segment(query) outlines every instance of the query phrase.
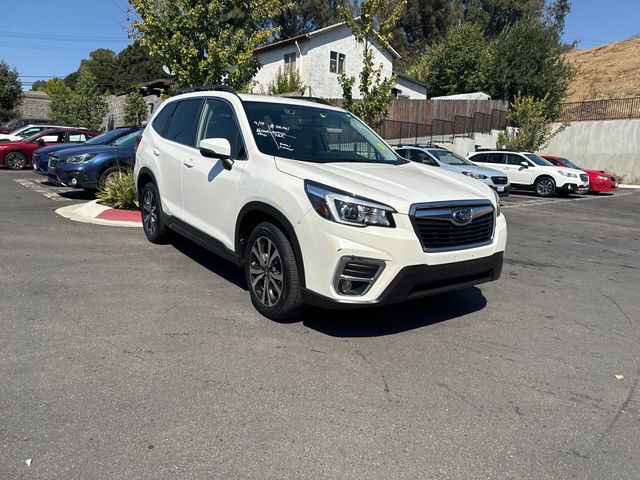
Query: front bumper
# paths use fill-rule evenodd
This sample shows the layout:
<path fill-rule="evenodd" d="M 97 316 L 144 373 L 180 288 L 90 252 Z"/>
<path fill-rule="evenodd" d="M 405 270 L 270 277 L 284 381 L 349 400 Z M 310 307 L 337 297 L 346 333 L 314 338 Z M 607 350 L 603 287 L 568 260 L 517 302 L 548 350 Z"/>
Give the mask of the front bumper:
<path fill-rule="evenodd" d="M 49 168 L 49 178 L 71 188 L 89 189 L 93 189 L 97 188 L 97 182 L 93 179 L 88 177 L 85 171 L 76 164 L 59 163 L 55 168 Z"/>
<path fill-rule="evenodd" d="M 493 240 L 489 244 L 467 249 L 431 252 L 424 251 L 408 215 L 394 214 L 396 228 L 370 227 L 362 228 L 347 226 L 327 221 L 311 209 L 296 226 L 296 234 L 301 247 L 305 273 L 305 297 L 309 303 L 322 304 L 334 304 L 338 307 L 372 305 L 397 302 L 489 281 L 499 278 L 507 237 L 506 221 L 503 214 L 496 218 Z M 346 256 L 383 263 L 383 267 L 375 281 L 362 295 L 346 295 L 338 293 L 335 280 L 339 272 L 340 263 Z"/>
<path fill-rule="evenodd" d="M 585 183 L 566 183 L 562 185 L 558 185 L 556 189 L 558 192 L 571 194 L 572 193 L 583 194 L 589 192 L 589 182 Z"/>
<path fill-rule="evenodd" d="M 617 181 L 605 180 L 594 180 L 590 185 L 590 192 L 602 192 L 615 191 L 618 189 L 618 185 Z"/>

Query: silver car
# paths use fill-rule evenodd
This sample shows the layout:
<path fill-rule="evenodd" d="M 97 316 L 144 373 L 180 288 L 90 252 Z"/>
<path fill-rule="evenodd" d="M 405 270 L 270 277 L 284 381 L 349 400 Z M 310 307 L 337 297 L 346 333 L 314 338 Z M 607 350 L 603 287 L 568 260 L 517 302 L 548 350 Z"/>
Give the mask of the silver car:
<path fill-rule="evenodd" d="M 479 166 L 460 156 L 455 153 L 441 147 L 396 145 L 394 148 L 398 153 L 402 157 L 415 162 L 441 168 L 462 174 L 486 183 L 500 195 L 508 195 L 510 187 L 508 178 L 504 173 L 494 169 Z"/>

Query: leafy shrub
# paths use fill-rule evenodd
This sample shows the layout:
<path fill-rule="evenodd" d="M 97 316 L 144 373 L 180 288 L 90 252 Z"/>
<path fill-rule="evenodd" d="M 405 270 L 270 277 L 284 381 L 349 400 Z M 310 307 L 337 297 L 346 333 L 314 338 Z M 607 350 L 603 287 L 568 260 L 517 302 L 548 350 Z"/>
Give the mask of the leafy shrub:
<path fill-rule="evenodd" d="M 139 202 L 136 193 L 133 172 L 127 171 L 119 172 L 107 181 L 104 187 L 96 195 L 100 203 L 115 208 L 129 210 L 139 210 Z"/>
<path fill-rule="evenodd" d="M 268 84 L 267 89 L 268 95 L 278 95 L 286 93 L 298 92 L 302 93 L 305 87 L 302 82 L 300 74 L 296 67 L 288 65 L 283 69 L 279 68 L 275 78 Z"/>

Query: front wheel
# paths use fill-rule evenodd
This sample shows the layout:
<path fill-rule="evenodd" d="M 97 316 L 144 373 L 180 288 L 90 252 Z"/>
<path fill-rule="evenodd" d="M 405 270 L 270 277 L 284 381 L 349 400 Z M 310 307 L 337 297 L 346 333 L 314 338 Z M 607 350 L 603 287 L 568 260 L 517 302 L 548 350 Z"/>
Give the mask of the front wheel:
<path fill-rule="evenodd" d="M 252 232 L 247 243 L 244 262 L 246 279 L 253 305 L 262 315 L 273 320 L 282 321 L 296 316 L 302 309 L 301 289 L 296 260 L 290 241 L 278 227 L 267 222 L 258 225 Z"/>
<path fill-rule="evenodd" d="M 535 185 L 535 190 L 537 195 L 541 197 L 550 197 L 554 195 L 556 191 L 556 186 L 555 182 L 552 178 L 548 177 L 541 177 L 536 180 Z"/>
<path fill-rule="evenodd" d="M 117 176 L 125 172 L 121 168 L 113 166 L 115 167 L 110 167 L 103 172 L 100 176 L 97 183 L 99 188 L 97 189 L 102 190 L 106 187 L 107 183 L 117 178 Z"/>
<path fill-rule="evenodd" d="M 12 170 L 20 170 L 25 168 L 27 163 L 26 156 L 19 152 L 11 152 L 4 157 L 4 162 L 7 167 Z"/>

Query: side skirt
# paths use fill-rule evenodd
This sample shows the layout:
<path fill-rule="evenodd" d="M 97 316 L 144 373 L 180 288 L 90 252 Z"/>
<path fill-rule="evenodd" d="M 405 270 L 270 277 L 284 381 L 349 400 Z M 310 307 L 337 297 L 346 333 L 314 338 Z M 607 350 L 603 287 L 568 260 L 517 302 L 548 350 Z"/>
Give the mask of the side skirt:
<path fill-rule="evenodd" d="M 213 253 L 222 257 L 230 261 L 238 266 L 242 266 L 243 262 L 240 256 L 234 251 L 226 247 L 223 243 L 175 217 L 171 216 L 165 216 L 165 220 L 169 228 L 174 231 Z"/>

